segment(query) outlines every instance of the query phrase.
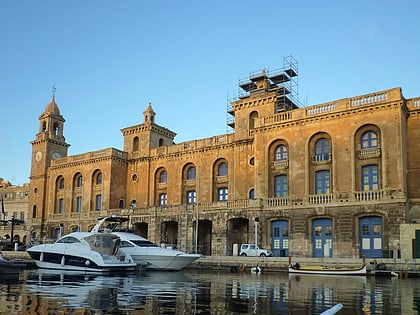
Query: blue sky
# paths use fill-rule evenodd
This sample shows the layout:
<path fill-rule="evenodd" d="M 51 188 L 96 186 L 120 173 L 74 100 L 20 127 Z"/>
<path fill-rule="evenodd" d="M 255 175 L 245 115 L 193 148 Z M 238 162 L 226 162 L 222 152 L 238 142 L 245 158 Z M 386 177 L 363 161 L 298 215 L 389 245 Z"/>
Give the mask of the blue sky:
<path fill-rule="evenodd" d="M 238 93 L 238 79 L 246 77 L 252 72 L 265 68 L 273 70 L 283 66 L 283 57 L 291 55 L 299 62 L 299 96 L 302 104 L 311 105 L 402 86 L 404 97 L 420 97 L 420 2 L 416 0 L 408 1 L 290 1 L 211 1 L 71 0 L 1 0 L 0 5 L 0 98 L 2 113 L 0 136 L 0 176 L 16 185 L 29 181 L 31 153 L 30 141 L 34 140 L 39 127 L 38 118 L 52 98 L 52 87 L 56 85 L 56 101 L 66 121 L 64 131 L 70 155 L 112 147 L 123 149 L 123 139 L 120 129 L 141 123 L 149 101 L 157 113 L 155 122 L 177 133 L 175 143 L 214 136 L 226 133 L 226 118 L 227 98 Z"/>

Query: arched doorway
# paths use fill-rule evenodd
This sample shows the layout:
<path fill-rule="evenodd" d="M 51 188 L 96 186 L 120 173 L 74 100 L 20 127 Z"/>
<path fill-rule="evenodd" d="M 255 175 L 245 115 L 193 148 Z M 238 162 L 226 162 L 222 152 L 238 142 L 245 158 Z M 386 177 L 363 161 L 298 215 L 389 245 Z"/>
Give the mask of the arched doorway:
<path fill-rule="evenodd" d="M 176 248 L 178 243 L 178 223 L 175 221 L 164 221 L 166 222 L 162 222 L 161 229 L 161 243 L 171 247 Z"/>
<path fill-rule="evenodd" d="M 288 221 L 284 220 L 278 220 L 272 222 L 272 229 L 271 233 L 272 241 L 271 247 L 273 252 L 273 255 L 279 257 L 287 257 L 289 254 L 289 226 Z"/>
<path fill-rule="evenodd" d="M 198 229 L 198 237 L 196 241 L 196 221 L 194 221 L 193 226 L 194 230 L 193 231 L 193 244 L 192 248 L 194 253 L 196 252 L 203 255 L 207 255 L 207 256 L 211 255 L 211 251 L 212 241 L 211 243 L 212 235 L 212 222 L 209 220 L 199 220 Z M 195 248 L 195 247 L 197 241 L 197 252 Z"/>
<path fill-rule="evenodd" d="M 328 218 L 320 218 L 313 220 L 312 224 L 313 246 L 313 257 L 319 258 L 326 257 L 332 257 L 333 253 L 333 238 L 332 219 Z"/>
<path fill-rule="evenodd" d="M 227 242 L 226 255 L 233 255 L 233 245 L 236 244 L 238 245 L 238 253 L 239 251 L 240 245 L 244 243 L 248 243 L 248 228 L 249 220 L 244 218 L 235 218 L 228 220 L 227 229 Z"/>
<path fill-rule="evenodd" d="M 360 218 L 359 224 L 360 246 L 360 256 L 368 258 L 379 258 L 383 257 L 383 229 L 382 218 L 377 216 L 369 216 Z"/>

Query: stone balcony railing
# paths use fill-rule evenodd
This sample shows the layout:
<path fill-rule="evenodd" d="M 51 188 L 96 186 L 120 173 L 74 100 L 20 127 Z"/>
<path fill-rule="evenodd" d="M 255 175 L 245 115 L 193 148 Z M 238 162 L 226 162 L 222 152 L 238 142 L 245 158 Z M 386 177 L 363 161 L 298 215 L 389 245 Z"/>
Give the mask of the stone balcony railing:
<path fill-rule="evenodd" d="M 126 209 L 88 210 L 83 210 L 79 213 L 77 212 L 58 214 L 50 214 L 47 220 L 61 220 L 71 218 L 73 221 L 89 219 L 93 217 L 102 217 L 115 215 L 152 216 L 170 215 L 175 216 L 186 213 L 193 214 L 197 212 L 202 213 L 211 213 L 232 210 L 255 210 L 260 211 L 278 209 L 290 210 L 298 208 L 305 208 L 323 205 L 333 206 L 351 205 L 374 204 L 401 201 L 405 201 L 406 198 L 403 192 L 393 189 L 381 189 L 383 190 L 343 192 L 326 194 L 300 195 L 296 195 L 288 197 L 274 198 L 264 198 L 233 200 L 214 202 L 198 202 L 194 204 L 177 204 L 162 206 L 139 207 L 132 209 Z"/>

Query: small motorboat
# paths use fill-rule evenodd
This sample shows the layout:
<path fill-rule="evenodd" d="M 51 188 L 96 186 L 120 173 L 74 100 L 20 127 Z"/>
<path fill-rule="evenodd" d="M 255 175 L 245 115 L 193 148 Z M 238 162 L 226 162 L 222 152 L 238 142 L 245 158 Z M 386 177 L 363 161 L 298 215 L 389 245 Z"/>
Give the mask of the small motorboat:
<path fill-rule="evenodd" d="M 324 266 L 326 265 L 318 266 L 302 266 L 298 263 L 288 266 L 288 270 L 289 274 L 301 274 L 324 275 L 331 275 L 354 276 L 366 276 L 366 265 L 362 265 L 357 267 L 352 267 L 330 266 Z"/>
<path fill-rule="evenodd" d="M 27 263 L 24 261 L 20 259 L 7 259 L 3 256 L 1 252 L 0 253 L 0 275 L 3 275 L 18 274 L 24 269 L 27 267 Z"/>
<path fill-rule="evenodd" d="M 27 251 L 36 264 L 38 268 L 72 271 L 95 272 L 119 272 L 134 271 L 138 266 L 129 255 L 123 254 L 120 250 L 120 238 L 114 234 L 106 233 L 74 232 L 62 237 L 52 244 L 41 244 L 28 248 Z"/>
<path fill-rule="evenodd" d="M 102 231 L 106 231 L 118 236 L 121 240 L 121 251 L 125 254 L 131 256 L 134 261 L 140 266 L 144 266 L 148 270 L 175 271 L 181 270 L 192 263 L 192 262 L 201 257 L 201 254 L 191 254 L 169 247 L 159 246 L 150 241 L 145 238 L 138 235 L 129 227 L 123 227 L 123 223 L 129 223 L 129 218 L 125 217 L 112 216 L 110 217 L 101 218 L 92 230 L 93 233 L 99 233 Z"/>

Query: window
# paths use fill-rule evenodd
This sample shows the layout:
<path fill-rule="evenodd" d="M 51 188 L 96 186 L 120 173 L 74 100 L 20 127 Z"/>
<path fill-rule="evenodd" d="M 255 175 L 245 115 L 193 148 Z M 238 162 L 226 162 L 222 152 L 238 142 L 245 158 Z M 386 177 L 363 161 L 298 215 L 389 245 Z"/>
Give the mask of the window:
<path fill-rule="evenodd" d="M 219 188 L 218 191 L 218 201 L 227 201 L 228 199 L 228 188 L 224 188 L 226 187 L 223 188 Z"/>
<path fill-rule="evenodd" d="M 61 214 L 63 213 L 64 207 L 64 199 L 62 198 L 60 198 L 58 202 L 58 213 Z"/>
<path fill-rule="evenodd" d="M 315 173 L 315 194 L 326 194 L 330 193 L 330 172 L 327 170 L 322 170 L 324 171 L 319 171 Z"/>
<path fill-rule="evenodd" d="M 192 180 L 196 179 L 196 168 L 192 166 L 192 167 L 189 168 L 187 172 L 187 180 Z"/>
<path fill-rule="evenodd" d="M 159 205 L 162 206 L 166 206 L 167 204 L 167 194 L 165 193 L 163 193 L 159 195 Z"/>
<path fill-rule="evenodd" d="M 25 212 L 20 212 L 20 219 L 21 221 L 25 221 Z"/>
<path fill-rule="evenodd" d="M 364 133 L 361 138 L 361 147 L 362 149 L 371 148 L 377 148 L 378 146 L 378 137 L 375 131 L 368 131 Z"/>
<path fill-rule="evenodd" d="M 83 182 L 83 178 L 82 175 L 79 175 L 77 179 L 77 183 L 76 186 L 78 187 L 82 187 Z"/>
<path fill-rule="evenodd" d="M 36 218 L 37 216 L 36 205 L 33 205 L 32 212 L 32 218 Z"/>
<path fill-rule="evenodd" d="M 285 145 L 280 145 L 276 147 L 274 154 L 274 160 L 277 161 L 286 160 L 288 159 L 288 155 L 287 148 Z"/>
<path fill-rule="evenodd" d="M 95 200 L 95 210 L 101 210 L 102 200 L 102 196 L 103 195 L 100 194 L 96 195 Z"/>
<path fill-rule="evenodd" d="M 162 183 L 167 183 L 167 173 L 166 171 L 162 171 L 160 174 L 159 178 L 159 182 Z"/>
<path fill-rule="evenodd" d="M 96 179 L 96 185 L 101 185 L 102 183 L 102 173 L 98 173 Z"/>
<path fill-rule="evenodd" d="M 164 145 L 164 141 L 161 137 L 159 140 L 159 147 L 162 147 Z"/>
<path fill-rule="evenodd" d="M 314 159 L 316 162 L 323 161 L 328 161 L 329 159 L 330 151 L 330 147 L 328 139 L 322 138 L 318 140 L 317 140 L 315 144 L 315 154 Z"/>
<path fill-rule="evenodd" d="M 220 176 L 227 176 L 228 172 L 228 168 L 227 163 L 223 162 L 218 166 L 218 171 L 217 175 Z"/>
<path fill-rule="evenodd" d="M 134 137 L 133 142 L 133 151 L 138 151 L 139 147 L 139 139 L 138 137 Z"/>
<path fill-rule="evenodd" d="M 278 175 L 274 177 L 274 197 L 276 198 L 283 197 L 287 197 L 288 195 L 288 188 L 287 175 Z"/>
<path fill-rule="evenodd" d="M 249 192 L 249 199 L 253 199 L 251 200 L 255 199 L 255 190 L 252 188 Z"/>
<path fill-rule="evenodd" d="M 60 190 L 64 189 L 64 185 L 65 183 L 63 178 L 61 178 L 59 182 L 59 189 L 62 189 Z"/>
<path fill-rule="evenodd" d="M 81 212 L 82 208 L 82 198 L 81 196 L 77 196 L 76 199 L 76 212 Z"/>
<path fill-rule="evenodd" d="M 365 191 L 375 190 L 379 190 L 379 181 L 378 166 L 376 165 L 368 165 L 363 167 L 362 168 L 362 190 Z"/>
<path fill-rule="evenodd" d="M 196 202 L 196 191 L 194 190 L 192 190 L 187 192 L 187 204 L 195 204 Z"/>

